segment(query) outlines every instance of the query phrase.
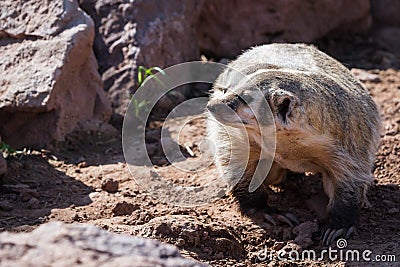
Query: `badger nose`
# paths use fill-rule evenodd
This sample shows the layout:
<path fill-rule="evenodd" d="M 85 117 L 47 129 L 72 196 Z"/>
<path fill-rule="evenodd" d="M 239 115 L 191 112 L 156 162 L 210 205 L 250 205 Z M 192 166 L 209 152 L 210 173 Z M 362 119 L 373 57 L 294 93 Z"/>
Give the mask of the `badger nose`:
<path fill-rule="evenodd" d="M 221 114 L 228 108 L 227 105 L 222 103 L 212 104 L 209 103 L 206 107 L 211 113 L 217 114 Z"/>
<path fill-rule="evenodd" d="M 239 101 L 236 99 L 232 99 L 232 100 L 220 102 L 221 103 L 210 103 L 205 107 L 211 112 L 217 114 L 217 113 L 221 114 L 224 112 L 229 112 L 229 110 L 231 110 L 235 112 L 238 108 L 239 104 Z"/>
<path fill-rule="evenodd" d="M 235 97 L 234 99 L 231 99 L 226 102 L 226 105 L 232 109 L 232 110 L 236 111 L 240 103 L 240 101 L 239 97 Z"/>
<path fill-rule="evenodd" d="M 216 102 L 207 104 L 207 109 L 213 113 L 224 112 L 222 111 L 229 112 L 230 109 L 231 110 L 235 112 L 237 112 L 238 108 L 243 104 L 245 104 L 245 101 L 238 95 L 234 94 L 227 98 L 222 100 L 222 101 L 215 103 Z"/>

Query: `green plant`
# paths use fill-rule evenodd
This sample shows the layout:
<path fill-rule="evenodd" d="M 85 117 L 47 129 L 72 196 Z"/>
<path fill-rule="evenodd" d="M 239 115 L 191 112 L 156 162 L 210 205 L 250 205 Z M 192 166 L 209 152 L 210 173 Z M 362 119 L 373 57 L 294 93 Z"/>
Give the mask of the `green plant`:
<path fill-rule="evenodd" d="M 152 78 L 156 79 L 157 82 L 161 85 L 165 87 L 167 86 L 159 79 L 159 78 L 155 76 L 158 72 L 162 74 L 163 75 L 165 75 L 165 72 L 159 67 L 155 67 L 147 68 L 143 66 L 139 66 L 137 75 L 138 87 L 143 86 L 146 82 Z M 140 101 L 137 99 L 133 98 L 132 100 L 132 104 L 134 109 L 135 115 L 138 119 L 140 111 L 142 110 L 146 110 L 147 109 L 148 101 L 144 100 Z"/>
<path fill-rule="evenodd" d="M 162 73 L 160 74 L 165 75 L 165 72 L 159 67 L 155 67 L 147 68 L 143 66 L 139 66 L 138 69 L 137 79 L 138 81 L 138 87 L 139 87 L 145 84 L 149 79 L 154 78 L 162 85 L 165 86 L 165 85 L 159 78 L 155 76 L 157 72 Z"/>
<path fill-rule="evenodd" d="M 134 110 L 136 119 L 137 118 L 139 118 L 139 115 L 140 111 L 147 108 L 146 105 L 147 107 L 148 102 L 145 100 L 139 102 L 136 98 L 132 99 L 132 103 Z"/>

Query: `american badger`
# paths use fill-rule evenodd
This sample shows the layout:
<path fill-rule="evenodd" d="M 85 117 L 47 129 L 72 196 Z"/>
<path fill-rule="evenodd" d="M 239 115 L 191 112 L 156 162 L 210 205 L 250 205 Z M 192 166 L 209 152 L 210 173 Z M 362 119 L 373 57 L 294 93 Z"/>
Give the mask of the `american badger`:
<path fill-rule="evenodd" d="M 243 210 L 247 208 L 266 208 L 266 188 L 270 185 L 279 183 L 291 172 L 298 173 L 313 172 L 322 174 L 324 191 L 329 198 L 328 210 L 329 224 L 322 241 L 326 245 L 341 236 L 347 238 L 358 224 L 360 206 L 369 206 L 366 192 L 373 179 L 372 172 L 374 159 L 380 140 L 381 121 L 376 105 L 362 84 L 340 63 L 312 46 L 301 44 L 272 44 L 255 47 L 245 52 L 227 66 L 228 67 L 215 81 L 208 105 L 208 134 L 216 149 L 216 164 L 220 174 L 233 185 L 231 191 Z M 262 149 L 272 150 L 276 147 L 275 153 L 270 170 L 261 184 L 255 191 L 251 190 L 251 182 L 259 162 L 263 166 Z M 268 142 L 263 143 L 260 139 L 263 133 L 269 135 L 275 135 L 276 146 L 266 148 Z M 268 112 L 263 107 L 262 102 L 267 103 Z M 246 143 L 250 147 L 246 153 Z"/>

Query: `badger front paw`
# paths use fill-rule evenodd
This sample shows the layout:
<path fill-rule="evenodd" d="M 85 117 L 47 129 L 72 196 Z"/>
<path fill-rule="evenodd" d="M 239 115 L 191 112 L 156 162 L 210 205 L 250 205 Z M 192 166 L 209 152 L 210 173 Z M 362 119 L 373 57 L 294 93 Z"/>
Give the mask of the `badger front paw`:
<path fill-rule="evenodd" d="M 322 244 L 327 246 L 337 239 L 342 238 L 347 239 L 354 233 L 359 222 L 359 207 L 357 204 L 349 202 L 345 202 L 336 202 L 330 210 L 329 215 L 329 222 L 328 227 L 324 234 L 322 238 Z"/>

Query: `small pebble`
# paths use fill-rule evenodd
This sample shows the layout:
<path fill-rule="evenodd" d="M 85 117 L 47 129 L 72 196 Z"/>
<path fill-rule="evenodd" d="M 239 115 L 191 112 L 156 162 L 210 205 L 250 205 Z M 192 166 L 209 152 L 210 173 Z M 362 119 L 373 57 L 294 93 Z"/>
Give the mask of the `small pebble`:
<path fill-rule="evenodd" d="M 109 192 L 110 193 L 114 193 L 118 191 L 119 186 L 119 182 L 109 178 L 107 178 L 102 181 L 101 188 L 105 191 Z"/>
<path fill-rule="evenodd" d="M 39 207 L 40 202 L 37 198 L 33 197 L 28 201 L 28 208 L 33 209 L 38 209 Z"/>
<path fill-rule="evenodd" d="M 27 202 L 25 201 L 29 201 L 32 198 L 37 197 L 39 196 L 38 192 L 34 189 L 27 188 L 20 191 L 20 196 L 21 200 Z"/>
<path fill-rule="evenodd" d="M 133 211 L 138 209 L 140 205 L 128 203 L 124 201 L 116 204 L 112 211 L 115 216 L 131 215 Z"/>
<path fill-rule="evenodd" d="M 285 245 L 285 243 L 283 242 L 275 242 L 272 248 L 274 251 L 278 251 L 282 249 Z"/>

